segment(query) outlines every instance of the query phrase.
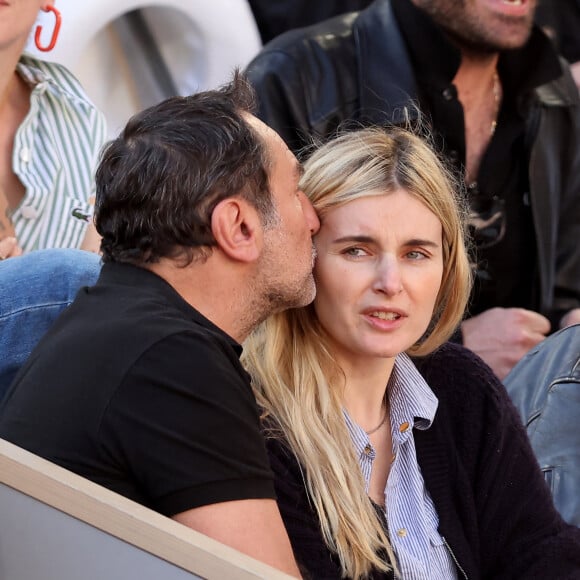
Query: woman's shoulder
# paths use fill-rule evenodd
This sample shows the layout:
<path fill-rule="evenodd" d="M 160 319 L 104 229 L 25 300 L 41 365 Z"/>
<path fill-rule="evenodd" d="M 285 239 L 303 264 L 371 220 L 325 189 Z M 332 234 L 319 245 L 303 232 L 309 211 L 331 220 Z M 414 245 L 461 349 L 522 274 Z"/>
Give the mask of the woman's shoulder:
<path fill-rule="evenodd" d="M 488 365 L 477 355 L 465 347 L 455 343 L 447 342 L 430 354 L 423 357 L 417 357 L 412 360 L 439 400 L 452 400 L 459 403 L 463 400 L 478 400 L 491 398 L 496 401 L 504 398 L 505 392 L 504 387 Z"/>
<path fill-rule="evenodd" d="M 289 443 L 275 418 L 270 415 L 266 415 L 261 417 L 261 430 L 263 435 L 273 471 L 278 475 L 280 470 L 285 472 L 292 471 L 299 469 L 299 465 Z"/>
<path fill-rule="evenodd" d="M 64 100 L 73 103 L 75 107 L 85 108 L 92 111 L 97 109 L 88 96 L 80 82 L 72 72 L 65 66 L 55 62 L 42 60 L 24 52 L 19 59 L 18 68 L 19 73 L 24 77 L 26 81 L 33 85 L 41 83 L 47 83 L 48 89 L 48 94 L 53 94 L 60 100 Z"/>
<path fill-rule="evenodd" d="M 457 375 L 469 375 L 480 376 L 486 379 L 496 376 L 487 364 L 475 353 L 462 345 L 451 342 L 446 342 L 430 354 L 420 357 L 413 358 L 413 361 L 422 374 L 427 373 L 434 378 L 442 377 L 447 378 Z"/>

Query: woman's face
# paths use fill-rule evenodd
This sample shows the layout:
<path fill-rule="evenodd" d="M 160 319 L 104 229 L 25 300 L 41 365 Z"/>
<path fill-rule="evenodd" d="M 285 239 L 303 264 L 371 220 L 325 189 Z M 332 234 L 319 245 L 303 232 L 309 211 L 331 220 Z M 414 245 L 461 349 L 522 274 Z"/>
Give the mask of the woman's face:
<path fill-rule="evenodd" d="M 318 318 L 330 337 L 333 353 L 338 360 L 351 365 L 370 357 L 391 358 L 408 349 L 424 334 L 431 320 L 443 273 L 442 228 L 440 221 L 423 203 L 402 189 L 391 193 L 359 199 L 329 211 L 322 221 L 320 231 L 314 239 L 318 254 L 314 271 L 317 289 L 314 305 Z"/>

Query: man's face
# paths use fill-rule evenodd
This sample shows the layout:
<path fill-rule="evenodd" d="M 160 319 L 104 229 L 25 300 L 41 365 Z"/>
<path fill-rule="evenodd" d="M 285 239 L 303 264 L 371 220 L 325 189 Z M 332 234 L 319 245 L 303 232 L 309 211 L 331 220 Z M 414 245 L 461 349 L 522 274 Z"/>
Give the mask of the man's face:
<path fill-rule="evenodd" d="M 411 0 L 416 6 L 428 14 L 450 37 L 461 49 L 477 53 L 489 53 L 518 48 L 522 47 L 526 43 L 531 31 L 537 0 Z"/>
<path fill-rule="evenodd" d="M 265 143 L 270 161 L 269 168 L 269 186 L 277 218 L 276 223 L 266 226 L 264 233 L 264 246 L 259 266 L 259 273 L 255 283 L 256 293 L 264 298 L 265 308 L 271 313 L 291 307 L 304 306 L 312 301 L 316 292 L 312 272 L 314 260 L 314 250 L 312 237 L 318 230 L 320 224 L 312 205 L 298 186 L 301 171 L 297 160 L 277 133 L 255 118 L 250 116 L 249 121 Z"/>

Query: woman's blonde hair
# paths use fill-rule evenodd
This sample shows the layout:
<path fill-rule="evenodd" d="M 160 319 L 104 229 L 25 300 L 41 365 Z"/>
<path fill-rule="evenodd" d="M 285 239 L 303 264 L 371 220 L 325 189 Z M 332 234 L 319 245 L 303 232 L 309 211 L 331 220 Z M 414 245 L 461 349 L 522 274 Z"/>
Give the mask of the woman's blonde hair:
<path fill-rule="evenodd" d="M 284 436 L 305 472 L 305 481 L 311 502 L 319 518 L 323 537 L 330 550 L 337 554 L 344 576 L 363 579 L 374 568 L 387 571 L 394 565 L 395 559 L 387 536 L 366 493 L 362 476 L 342 412 L 342 392 L 344 377 L 328 348 L 328 338 L 311 305 L 274 315 L 264 322 L 246 341 L 242 360 L 252 377 L 256 396 L 266 415 L 274 419 L 279 432 L 272 428 L 269 437 Z M 334 208 L 363 197 L 385 195 L 400 188 L 419 199 L 438 217 L 442 225 L 443 275 L 431 323 L 423 338 L 407 351 L 416 356 L 430 353 L 449 338 L 462 319 L 471 287 L 471 273 L 466 246 L 464 210 L 459 200 L 455 181 L 424 139 L 405 129 L 395 128 L 385 129 L 371 128 L 344 134 L 322 146 L 306 162 L 301 187 L 314 205 L 324 227 L 324 216 Z"/>

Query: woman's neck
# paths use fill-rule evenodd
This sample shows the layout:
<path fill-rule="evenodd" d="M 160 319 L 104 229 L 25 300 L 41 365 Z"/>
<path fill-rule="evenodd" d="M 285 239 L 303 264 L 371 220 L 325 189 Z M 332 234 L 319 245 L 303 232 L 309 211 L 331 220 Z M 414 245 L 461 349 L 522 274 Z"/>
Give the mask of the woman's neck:
<path fill-rule="evenodd" d="M 10 209 L 16 208 L 23 199 L 25 192 L 24 186 L 13 171 L 12 166 L 12 160 L 15 134 L 28 113 L 30 106 L 30 95 L 31 89 L 13 68 L 9 74 L 1 67 L 0 72 L 0 125 L 1 129 L 0 134 L 0 194 L 3 198 L 2 205 Z M 9 220 L 3 210 L 2 220 L 4 227 L 4 235 L 8 230 Z M 0 237 L 4 237 L 1 231 Z"/>
<path fill-rule="evenodd" d="M 17 80 L 17 75 L 16 68 L 24 47 L 21 43 L 14 43 L 0 49 L 0 108 L 4 108 L 7 104 L 14 90 L 14 86 Z"/>
<path fill-rule="evenodd" d="M 346 368 L 342 367 L 346 378 L 343 397 L 343 404 L 352 420 L 366 430 L 372 429 L 379 424 L 384 416 L 388 400 L 386 396 L 386 388 L 393 369 L 395 358 L 377 358 L 370 360 L 366 360 L 355 366 L 350 365 Z"/>

